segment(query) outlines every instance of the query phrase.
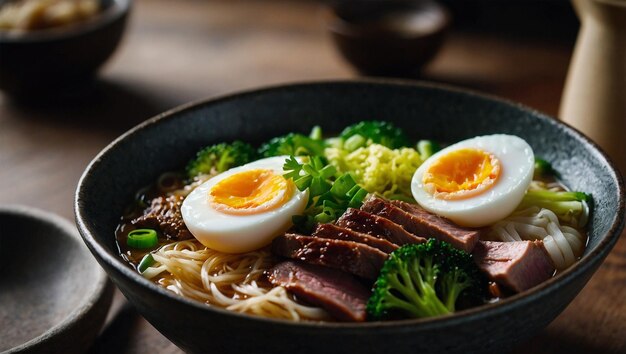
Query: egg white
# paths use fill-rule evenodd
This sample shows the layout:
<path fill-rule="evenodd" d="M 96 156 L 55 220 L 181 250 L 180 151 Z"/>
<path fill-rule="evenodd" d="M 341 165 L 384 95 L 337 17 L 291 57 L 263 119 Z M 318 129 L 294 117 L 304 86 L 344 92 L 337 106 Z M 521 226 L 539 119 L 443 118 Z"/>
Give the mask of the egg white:
<path fill-rule="evenodd" d="M 277 174 L 284 174 L 283 165 L 288 156 L 280 156 L 258 160 L 245 165 L 228 170 L 210 179 L 192 191 L 184 200 L 181 209 L 182 216 L 186 226 L 196 239 L 204 245 L 217 251 L 228 253 L 242 253 L 252 251 L 267 245 L 276 237 L 292 226 L 291 220 L 293 215 L 301 214 L 305 208 L 308 198 L 308 191 L 301 192 L 293 185 L 293 191 L 286 202 L 278 207 L 261 213 L 246 215 L 236 215 L 224 213 L 214 209 L 209 200 L 209 193 L 214 185 L 226 178 L 240 172 L 255 169 L 268 169 Z"/>
<path fill-rule="evenodd" d="M 413 176 L 411 186 L 412 193 L 417 203 L 430 212 L 447 218 L 460 225 L 470 227 L 482 227 L 493 223 L 507 216 L 514 211 L 521 201 L 532 180 L 534 168 L 534 154 L 532 149 L 526 141 L 516 136 L 500 134 L 485 136 L 481 136 L 465 140 L 452 145 L 440 151 L 432 156 L 419 167 Z M 493 186 L 480 194 L 463 199 L 455 200 L 445 200 L 436 198 L 425 189 L 423 182 L 423 175 L 438 158 L 450 152 L 465 148 L 476 148 L 492 154 L 501 162 L 501 172 Z"/>

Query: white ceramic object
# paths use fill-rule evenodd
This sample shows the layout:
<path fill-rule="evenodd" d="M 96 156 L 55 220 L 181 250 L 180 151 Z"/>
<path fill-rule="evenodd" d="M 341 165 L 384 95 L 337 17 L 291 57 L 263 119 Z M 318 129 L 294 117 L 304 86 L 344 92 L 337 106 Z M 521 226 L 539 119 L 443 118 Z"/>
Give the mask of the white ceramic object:
<path fill-rule="evenodd" d="M 559 116 L 564 121 L 577 128 L 597 142 L 610 156 L 616 163 L 623 174 L 626 174 L 626 0 L 571 0 L 581 22 L 581 26 L 568 74 L 562 99 Z"/>

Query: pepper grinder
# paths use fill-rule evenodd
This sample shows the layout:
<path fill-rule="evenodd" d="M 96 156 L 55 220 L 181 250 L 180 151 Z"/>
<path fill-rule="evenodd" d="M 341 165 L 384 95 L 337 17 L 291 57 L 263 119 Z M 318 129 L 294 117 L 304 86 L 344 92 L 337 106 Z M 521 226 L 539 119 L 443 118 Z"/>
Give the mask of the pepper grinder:
<path fill-rule="evenodd" d="M 581 22 L 581 26 L 570 65 L 561 102 L 559 117 L 565 122 L 577 128 L 596 142 L 606 151 L 624 175 L 626 172 L 626 0 L 571 0 Z"/>

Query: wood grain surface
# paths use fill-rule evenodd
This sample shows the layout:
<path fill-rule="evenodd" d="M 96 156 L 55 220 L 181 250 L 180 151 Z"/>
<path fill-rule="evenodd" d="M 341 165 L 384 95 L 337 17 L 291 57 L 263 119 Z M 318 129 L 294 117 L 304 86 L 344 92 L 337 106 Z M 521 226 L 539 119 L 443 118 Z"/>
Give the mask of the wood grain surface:
<path fill-rule="evenodd" d="M 324 28 L 322 5 L 310 2 L 228 1 L 190 1 L 142 0 L 136 2 L 124 42 L 93 85 L 45 102 L 19 102 L 0 95 L 0 204 L 17 203 L 43 208 L 73 220 L 72 202 L 76 184 L 85 166 L 102 148 L 125 130 L 151 116 L 185 102 L 270 84 L 310 80 L 356 77 L 354 71 L 338 56 Z M 458 33 L 453 31 L 439 54 L 426 70 L 422 79 L 463 86 L 520 102 L 551 115 L 556 115 L 572 47 L 568 45 L 543 42 L 499 39 L 496 35 Z M 516 349 L 513 353 L 626 353 L 626 242 L 623 236 L 611 254 L 578 297 L 558 318 L 535 338 Z M 92 348 L 91 353 L 182 353 L 135 312 L 118 292 L 106 327 Z"/>

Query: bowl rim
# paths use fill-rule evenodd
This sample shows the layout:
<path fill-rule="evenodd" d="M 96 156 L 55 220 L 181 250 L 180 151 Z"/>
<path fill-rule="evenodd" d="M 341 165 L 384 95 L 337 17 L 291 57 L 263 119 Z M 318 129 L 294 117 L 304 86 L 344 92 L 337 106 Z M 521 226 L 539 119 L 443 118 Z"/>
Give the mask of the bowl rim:
<path fill-rule="evenodd" d="M 91 312 L 103 297 L 112 296 L 112 285 L 106 273 L 103 269 L 99 269 L 96 276 L 88 280 L 96 284 L 94 291 L 81 300 L 80 306 L 76 307 L 71 311 L 60 321 L 37 336 L 32 338 L 25 342 L 1 352 L 0 354 L 19 352 L 31 350 L 33 346 L 40 346 L 62 334 L 72 327 L 74 323 L 80 320 Z M 67 219 L 53 213 L 29 206 L 17 204 L 0 204 L 0 215 L 4 215 L 10 217 L 39 222 L 48 228 L 53 227 L 57 228 L 70 239 L 76 242 L 80 245 L 81 239 L 79 232 L 77 232 L 76 226 Z M 83 248 L 81 249 L 86 252 L 87 250 Z"/>
<path fill-rule="evenodd" d="M 130 9 L 133 0 L 111 0 L 111 4 L 101 12 L 85 20 L 78 23 L 49 28 L 40 30 L 20 32 L 4 31 L 0 31 L 0 43 L 42 43 L 78 37 L 108 26 L 127 15 Z"/>
<path fill-rule="evenodd" d="M 295 326 L 305 328 L 340 330 L 348 331 L 369 328 L 385 329 L 412 328 L 419 326 L 430 329 L 434 329 L 488 317 L 532 302 L 536 299 L 549 293 L 552 289 L 571 282 L 604 259 L 616 243 L 624 227 L 626 212 L 626 200 L 624 182 L 618 170 L 610 159 L 598 145 L 573 127 L 526 106 L 500 97 L 446 84 L 401 79 L 375 78 L 360 78 L 343 80 L 319 80 L 278 84 L 245 90 L 193 101 L 171 109 L 146 120 L 125 132 L 100 151 L 88 165 L 79 180 L 75 194 L 74 207 L 76 223 L 84 241 L 99 261 L 104 262 L 122 276 L 148 290 L 169 299 L 203 311 L 214 312 L 220 315 L 234 316 L 241 320 L 276 326 Z M 553 277 L 528 290 L 498 301 L 459 311 L 449 315 L 427 318 L 364 322 L 330 322 L 296 321 L 263 317 L 240 313 L 209 305 L 198 301 L 180 296 L 144 278 L 128 266 L 119 255 L 109 254 L 106 248 L 96 240 L 83 212 L 83 204 L 82 189 L 105 155 L 123 141 L 130 139 L 141 131 L 195 109 L 262 94 L 268 94 L 283 90 L 344 85 L 364 85 L 415 88 L 443 91 L 507 105 L 531 114 L 539 119 L 563 126 L 573 135 L 591 147 L 595 157 L 608 166 L 613 179 L 617 182 L 619 203 L 615 217 L 612 221 L 611 226 L 598 245 L 592 252 L 585 254 L 572 266 Z"/>

